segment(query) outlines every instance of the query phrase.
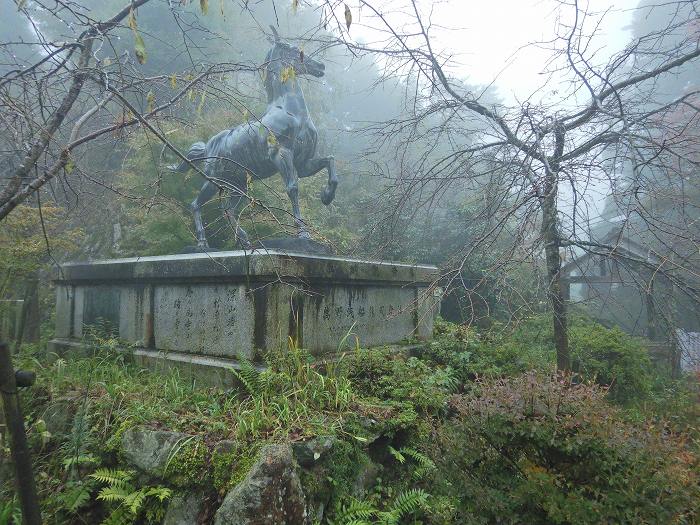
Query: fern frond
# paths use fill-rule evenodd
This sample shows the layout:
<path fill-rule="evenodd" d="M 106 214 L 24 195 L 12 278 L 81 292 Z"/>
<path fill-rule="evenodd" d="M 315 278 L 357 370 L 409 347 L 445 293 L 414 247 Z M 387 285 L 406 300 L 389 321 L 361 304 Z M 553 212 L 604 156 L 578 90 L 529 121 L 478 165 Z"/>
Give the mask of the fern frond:
<path fill-rule="evenodd" d="M 120 505 L 103 521 L 101 525 L 132 525 L 134 521 L 135 516 L 131 513 L 129 508 L 122 505 Z"/>
<path fill-rule="evenodd" d="M 262 391 L 260 381 L 260 372 L 251 361 L 244 356 L 239 356 L 240 366 L 238 370 L 231 368 L 232 372 L 235 376 L 243 385 L 250 396 L 257 397 L 261 395 Z"/>
<path fill-rule="evenodd" d="M 146 490 L 146 497 L 155 497 L 161 502 L 168 499 L 172 496 L 172 490 L 166 487 L 159 486 L 155 487 L 151 487 Z"/>
<path fill-rule="evenodd" d="M 146 498 L 146 490 L 142 489 L 128 494 L 124 499 L 123 504 L 129 508 L 132 514 L 137 515 L 141 509 Z"/>
<path fill-rule="evenodd" d="M 94 465 L 99 464 L 99 459 L 94 456 L 90 454 L 78 454 L 80 455 L 71 456 L 65 459 L 64 459 L 63 463 L 65 470 L 70 470 L 71 467 L 79 465 L 83 465 L 92 464 Z"/>
<path fill-rule="evenodd" d="M 97 499 L 105 501 L 112 503 L 116 502 L 125 501 L 133 492 L 129 487 L 125 487 L 109 486 L 101 489 L 97 495 Z"/>
<path fill-rule="evenodd" d="M 120 470 L 105 468 L 100 468 L 90 475 L 90 477 L 103 484 L 110 485 L 115 485 L 122 484 L 131 480 L 133 476 L 133 471 L 125 470 Z"/>
<path fill-rule="evenodd" d="M 402 464 L 405 462 L 405 457 L 402 453 L 401 451 L 394 449 L 391 445 L 387 448 L 394 458 Z"/>
<path fill-rule="evenodd" d="M 361 500 L 353 499 L 348 503 L 336 508 L 335 515 L 332 525 L 370 525 L 372 517 L 378 513 L 377 509 L 371 503 Z"/>
<path fill-rule="evenodd" d="M 403 517 L 414 512 L 419 509 L 426 507 L 429 496 L 429 494 L 422 489 L 414 488 L 405 491 L 399 494 L 392 503 L 389 514 L 396 517 L 396 521 L 391 521 L 387 523 L 397 523 Z"/>
<path fill-rule="evenodd" d="M 89 501 L 92 487 L 88 484 L 82 484 L 82 483 L 73 487 L 61 495 L 61 499 L 66 509 L 71 513 L 75 513 Z"/>
<path fill-rule="evenodd" d="M 418 465 L 418 467 L 414 473 L 415 477 L 419 479 L 423 477 L 427 474 L 437 469 L 437 467 L 431 458 L 417 450 L 407 447 L 403 447 L 401 452 L 415 461 Z"/>

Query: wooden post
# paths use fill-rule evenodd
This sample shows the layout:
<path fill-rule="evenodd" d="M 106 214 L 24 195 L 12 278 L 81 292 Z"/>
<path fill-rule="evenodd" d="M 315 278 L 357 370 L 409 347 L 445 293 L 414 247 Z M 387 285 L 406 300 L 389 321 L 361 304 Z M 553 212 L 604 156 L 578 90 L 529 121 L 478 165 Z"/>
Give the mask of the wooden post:
<path fill-rule="evenodd" d="M 11 455 L 15 469 L 15 478 L 23 519 L 25 525 L 42 525 L 38 496 L 34 479 L 30 454 L 26 439 L 23 417 L 19 403 L 17 392 L 17 382 L 14 369 L 12 365 L 9 346 L 5 343 L 0 342 L 0 392 L 2 399 L 7 430 L 10 438 Z"/>

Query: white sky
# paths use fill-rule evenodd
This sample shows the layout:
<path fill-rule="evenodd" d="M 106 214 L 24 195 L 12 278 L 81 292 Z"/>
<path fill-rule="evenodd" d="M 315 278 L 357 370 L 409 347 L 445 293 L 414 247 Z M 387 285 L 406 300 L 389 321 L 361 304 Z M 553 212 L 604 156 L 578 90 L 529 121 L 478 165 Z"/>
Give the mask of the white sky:
<path fill-rule="evenodd" d="M 550 51 L 530 46 L 517 52 L 518 48 L 534 42 L 549 40 L 556 34 L 557 14 L 561 15 L 563 24 L 573 19 L 573 8 L 558 9 L 559 3 L 551 0 L 500 0 L 484 1 L 454 0 L 439 6 L 438 19 L 460 23 L 466 28 L 462 32 L 443 31 L 445 44 L 463 53 L 461 59 L 469 79 L 480 84 L 488 83 L 498 76 L 496 83 L 502 96 L 509 98 L 513 95 L 524 98 L 543 84 L 543 78 L 541 74 Z M 598 39 L 599 44 L 605 46 L 600 53 L 609 55 L 622 49 L 629 41 L 630 33 L 624 28 L 630 24 L 633 9 L 639 0 L 590 0 L 589 7 L 592 12 L 602 12 L 608 8 Z"/>
<path fill-rule="evenodd" d="M 487 85 L 495 79 L 499 94 L 509 103 L 515 97 L 522 100 L 543 84 L 545 79 L 541 73 L 551 52 L 531 46 L 517 50 L 528 44 L 550 40 L 556 35 L 558 20 L 561 16 L 559 23 L 568 23 L 573 20 L 574 9 L 570 6 L 563 6 L 556 0 L 441 0 L 437 1 L 423 0 L 421 4 L 423 13 L 427 15 L 433 9 L 431 35 L 439 47 L 454 54 L 453 63 L 461 64 L 455 72 L 471 83 Z M 629 41 L 630 33 L 627 29 L 639 0 L 587 0 L 579 0 L 580 7 L 587 5 L 590 13 L 602 13 L 608 9 L 596 40 L 601 58 L 609 56 L 622 49 Z M 352 37 L 372 40 L 372 31 L 367 27 L 377 23 L 367 16 L 367 10 L 360 11 L 353 1 L 348 1 L 352 11 L 360 13 L 358 26 L 351 33 Z M 409 20 L 408 14 L 397 13 L 394 1 L 386 0 L 386 12 L 393 24 L 401 25 L 401 19 Z"/>

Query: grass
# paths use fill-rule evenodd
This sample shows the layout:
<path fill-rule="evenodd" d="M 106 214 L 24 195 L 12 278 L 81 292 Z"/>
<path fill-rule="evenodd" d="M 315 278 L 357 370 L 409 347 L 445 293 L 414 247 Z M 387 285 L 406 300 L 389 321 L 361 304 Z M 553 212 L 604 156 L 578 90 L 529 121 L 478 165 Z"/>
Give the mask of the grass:
<path fill-rule="evenodd" d="M 372 511 L 376 516 L 390 511 L 392 501 L 416 488 L 437 491 L 433 478 L 439 455 L 425 456 L 435 438 L 435 429 L 451 420 L 453 394 L 475 395 L 473 376 L 488 371 L 507 378 L 503 363 L 512 366 L 510 345 L 507 352 L 473 332 L 439 322 L 435 340 L 414 357 L 387 349 L 353 349 L 333 361 L 315 362 L 307 352 L 294 346 L 268 354 L 263 372 L 243 359 L 239 370 L 231 370 L 241 387 L 230 390 L 196 387 L 174 369 L 156 374 L 132 364 L 127 354 L 117 349 L 119 341 L 94 334 L 86 341 L 93 351 L 89 357 L 47 360 L 39 345 L 27 345 L 16 359 L 16 366 L 37 371 L 36 385 L 22 392 L 22 403 L 28 423 L 28 436 L 33 448 L 37 483 L 48 514 L 70 516 L 71 505 L 80 500 L 80 511 L 92 516 L 102 512 L 95 487 L 84 481 L 98 468 L 123 468 L 120 456 L 122 435 L 129 427 L 140 426 L 183 432 L 191 435 L 167 469 L 177 476 L 166 483 L 178 489 L 199 484 L 212 485 L 220 495 L 243 477 L 265 443 L 303 440 L 308 437 L 334 435 L 340 440 L 327 473 L 313 483 L 319 493 L 332 490 L 338 513 L 349 496 L 348 492 L 362 458 L 368 459 L 365 447 L 381 434 L 380 451 L 391 464 L 373 490 Z M 432 523 L 451 522 L 436 515 L 451 515 L 455 502 L 447 496 L 434 493 L 431 501 Z M 60 406 L 66 418 L 62 436 L 52 436 L 57 423 L 47 420 L 46 407 Z M 686 402 L 671 390 L 665 396 L 678 405 L 679 428 L 688 427 Z M 234 446 L 224 453 L 214 453 L 216 442 L 231 440 Z M 458 455 L 471 443 L 454 443 Z M 643 423 L 650 413 L 647 409 L 636 417 Z M 11 494 L 4 487 L 0 489 L 0 501 Z"/>

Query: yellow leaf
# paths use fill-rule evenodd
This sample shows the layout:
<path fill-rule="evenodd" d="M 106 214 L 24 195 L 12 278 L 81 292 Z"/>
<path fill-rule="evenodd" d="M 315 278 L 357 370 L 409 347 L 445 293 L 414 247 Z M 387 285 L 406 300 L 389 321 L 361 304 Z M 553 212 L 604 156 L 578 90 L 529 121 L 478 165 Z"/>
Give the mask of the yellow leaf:
<path fill-rule="evenodd" d="M 293 14 L 296 14 L 297 12 L 299 1 L 297 0 L 292 0 L 292 10 Z"/>
<path fill-rule="evenodd" d="M 18 11 L 22 9 L 26 3 L 26 0 L 19 0 L 17 3 L 17 7 Z"/>
<path fill-rule="evenodd" d="M 136 17 L 133 8 L 133 6 L 130 10 L 128 18 L 128 24 L 130 28 L 134 31 L 136 31 L 137 27 Z"/>
<path fill-rule="evenodd" d="M 208 0 L 200 0 L 200 6 L 202 14 L 206 15 L 208 12 Z"/>
<path fill-rule="evenodd" d="M 247 192 L 251 192 L 252 190 L 253 179 L 251 174 L 250 173 L 246 171 L 246 190 Z"/>
<path fill-rule="evenodd" d="M 147 59 L 147 55 L 144 41 L 140 34 L 136 31 L 134 31 L 134 39 L 135 41 L 134 46 L 135 54 L 139 63 L 144 64 Z"/>
<path fill-rule="evenodd" d="M 224 0 L 220 0 L 220 11 L 222 16 L 224 16 Z"/>
<path fill-rule="evenodd" d="M 273 132 L 271 130 L 268 134 L 267 139 L 268 146 L 273 147 L 277 146 L 278 143 L 276 138 Z"/>
<path fill-rule="evenodd" d="M 147 95 L 147 111 L 150 112 L 154 110 L 155 106 L 155 99 L 156 101 L 155 95 L 153 91 L 149 91 Z"/>
<path fill-rule="evenodd" d="M 352 23 L 352 14 L 348 5 L 346 4 L 345 3 L 344 10 L 344 14 L 347 27 L 348 32 Z"/>
<path fill-rule="evenodd" d="M 177 78 L 175 74 L 173 73 L 170 78 L 170 84 L 172 89 L 175 89 L 177 85 Z"/>
<path fill-rule="evenodd" d="M 64 169 L 66 173 L 66 174 L 70 175 L 73 171 L 75 166 L 73 161 L 70 157 L 65 165 Z"/>
<path fill-rule="evenodd" d="M 204 103 L 206 95 L 206 91 L 202 91 L 202 92 L 199 104 L 198 103 L 197 112 L 200 113 L 201 113 Z"/>
<path fill-rule="evenodd" d="M 294 81 L 296 73 L 294 69 L 291 65 L 281 70 L 280 76 L 280 80 L 284 83 L 290 80 Z"/>
<path fill-rule="evenodd" d="M 105 67 L 111 65 L 111 58 L 107 57 L 102 61 L 102 65 Z"/>
<path fill-rule="evenodd" d="M 249 113 L 247 109 L 244 109 L 242 116 L 243 116 L 243 120 L 247 121 L 249 117 Z"/>

